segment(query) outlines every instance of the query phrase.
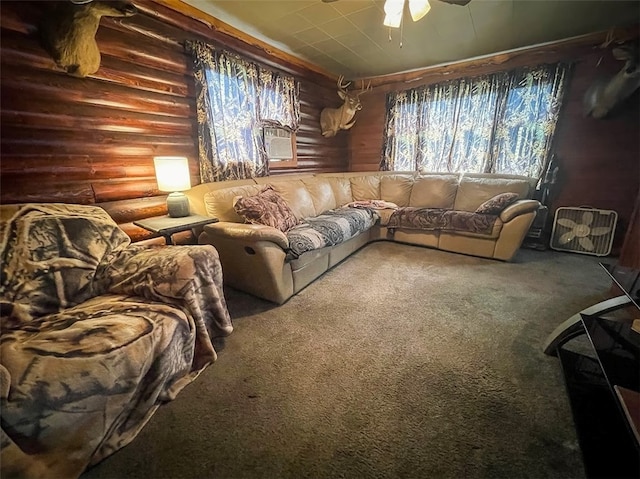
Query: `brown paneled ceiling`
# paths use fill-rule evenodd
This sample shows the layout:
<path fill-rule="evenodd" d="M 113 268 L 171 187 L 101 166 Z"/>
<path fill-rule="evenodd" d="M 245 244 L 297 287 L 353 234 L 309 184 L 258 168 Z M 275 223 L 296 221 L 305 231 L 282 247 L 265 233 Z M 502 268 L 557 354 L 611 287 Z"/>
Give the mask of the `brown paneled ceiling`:
<path fill-rule="evenodd" d="M 336 75 L 342 74 L 349 78 L 377 76 L 463 60 L 529 46 L 640 23 L 640 0 L 473 0 L 466 6 L 451 5 L 438 0 L 430 0 L 432 9 L 424 18 L 414 23 L 405 7 L 402 29 L 390 29 L 382 25 L 384 0 L 338 0 L 328 3 L 318 0 L 182 0 L 190 5 L 250 35 Z"/>

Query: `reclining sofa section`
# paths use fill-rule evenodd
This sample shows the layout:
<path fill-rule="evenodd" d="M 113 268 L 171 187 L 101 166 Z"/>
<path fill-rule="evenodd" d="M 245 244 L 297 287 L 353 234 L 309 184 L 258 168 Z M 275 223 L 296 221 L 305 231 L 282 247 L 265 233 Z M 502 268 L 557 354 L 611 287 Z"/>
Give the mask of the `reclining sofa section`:
<path fill-rule="evenodd" d="M 226 284 L 264 299 L 280 304 L 301 290 L 326 271 L 371 241 L 388 240 L 506 261 L 511 260 L 520 246 L 537 212 L 539 202 L 531 199 L 537 179 L 511 175 L 418 173 L 396 172 L 358 172 L 354 173 L 329 173 L 313 175 L 282 176 L 200 184 L 187 192 L 193 213 L 217 217 L 220 222 L 206 226 L 199 238 L 200 244 L 212 244 L 219 252 Z M 383 200 L 397 205 L 399 209 L 382 209 L 373 214 L 380 217 L 363 231 L 335 244 L 293 255 L 287 234 L 273 227 L 247 223 L 234 211 L 234 199 L 259 193 L 267 185 L 271 185 L 285 200 L 297 218 L 302 222 L 356 201 Z M 475 212 L 484 203 L 502 193 L 515 193 L 518 200 L 490 215 Z"/>

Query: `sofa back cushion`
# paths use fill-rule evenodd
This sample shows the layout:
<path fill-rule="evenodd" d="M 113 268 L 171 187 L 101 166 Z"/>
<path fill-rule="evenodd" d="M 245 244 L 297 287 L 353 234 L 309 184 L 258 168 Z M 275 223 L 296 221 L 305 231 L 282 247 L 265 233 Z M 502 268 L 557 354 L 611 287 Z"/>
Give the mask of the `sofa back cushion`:
<path fill-rule="evenodd" d="M 353 201 L 353 197 L 352 192 L 351 183 L 348 177 L 340 176 L 329 176 L 325 178 L 327 179 L 333 191 L 336 203 L 336 207 L 340 207 Z"/>
<path fill-rule="evenodd" d="M 376 175 L 365 175 L 363 176 L 353 176 L 349 178 L 351 184 L 352 196 L 354 201 L 380 199 L 380 176 Z"/>
<path fill-rule="evenodd" d="M 244 223 L 245 219 L 243 218 L 235 211 L 233 203 L 235 198 L 239 197 L 255 195 L 264 187 L 263 185 L 249 184 L 248 185 L 238 186 L 210 191 L 204 195 L 204 202 L 207 216 L 217 217 L 220 221 L 240 223 Z"/>
<path fill-rule="evenodd" d="M 412 175 L 386 175 L 381 176 L 380 185 L 380 199 L 394 203 L 400 207 L 404 207 L 409 205 L 411 195 L 414 182 L 414 179 Z"/>
<path fill-rule="evenodd" d="M 442 208 L 449 209 L 453 208 L 459 179 L 458 175 L 452 174 L 430 174 L 426 175 L 421 175 L 415 178 L 408 206 L 420 208 Z"/>
<path fill-rule="evenodd" d="M 475 212 L 479 206 L 496 195 L 507 192 L 516 193 L 520 199 L 528 198 L 530 193 L 530 182 L 529 178 L 484 176 L 465 176 L 461 179 L 455 199 L 454 209 L 464 211 Z"/>
<path fill-rule="evenodd" d="M 302 180 L 310 195 L 317 215 L 319 215 L 329 210 L 335 209 L 337 207 L 335 195 L 330 182 L 325 178 L 311 177 L 313 178 L 307 178 Z"/>
<path fill-rule="evenodd" d="M 189 200 L 191 214 L 207 215 L 207 207 L 205 203 L 205 197 L 207 193 L 214 191 L 238 186 L 253 185 L 257 183 L 252 179 L 245 179 L 241 180 L 230 180 L 215 182 L 202 183 L 194 186 L 190 189 L 184 192 Z"/>

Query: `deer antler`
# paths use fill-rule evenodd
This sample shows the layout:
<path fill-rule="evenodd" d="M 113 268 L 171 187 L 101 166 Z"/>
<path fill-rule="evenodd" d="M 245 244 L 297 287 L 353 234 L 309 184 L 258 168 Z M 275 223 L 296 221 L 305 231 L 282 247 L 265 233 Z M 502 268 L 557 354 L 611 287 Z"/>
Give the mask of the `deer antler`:
<path fill-rule="evenodd" d="M 343 75 L 340 75 L 338 79 L 337 84 L 340 90 L 346 91 L 347 87 L 352 83 L 350 82 L 348 82 L 344 84 L 343 85 L 344 77 Z"/>
<path fill-rule="evenodd" d="M 357 97 L 361 97 L 359 96 L 365 93 L 371 89 L 371 81 L 369 81 L 366 88 L 364 86 L 364 80 L 362 80 L 362 83 L 361 90 L 357 95 Z"/>

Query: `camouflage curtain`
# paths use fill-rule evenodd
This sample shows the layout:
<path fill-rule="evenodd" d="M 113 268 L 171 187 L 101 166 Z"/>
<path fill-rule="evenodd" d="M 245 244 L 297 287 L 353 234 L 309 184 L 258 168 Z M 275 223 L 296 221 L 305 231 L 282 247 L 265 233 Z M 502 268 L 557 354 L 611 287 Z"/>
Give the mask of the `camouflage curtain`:
<path fill-rule="evenodd" d="M 202 42 L 186 41 L 186 47 L 193 57 L 196 88 L 199 163 L 202 182 L 220 181 L 265 176 L 269 174 L 268 161 L 262 135 L 262 126 L 267 123 L 295 131 L 298 126 L 299 116 L 298 85 L 292 77 L 264 69 L 234 53 L 216 49 Z"/>
<path fill-rule="evenodd" d="M 568 65 L 558 64 L 518 70 L 424 86 L 415 89 L 390 93 L 387 97 L 387 114 L 384 145 L 381 164 L 381 170 L 504 173 L 540 177 L 548 160 L 568 72 Z"/>

